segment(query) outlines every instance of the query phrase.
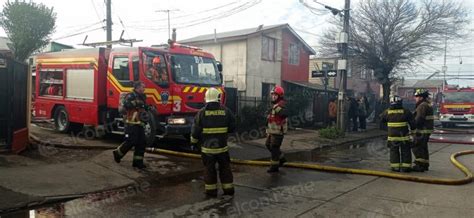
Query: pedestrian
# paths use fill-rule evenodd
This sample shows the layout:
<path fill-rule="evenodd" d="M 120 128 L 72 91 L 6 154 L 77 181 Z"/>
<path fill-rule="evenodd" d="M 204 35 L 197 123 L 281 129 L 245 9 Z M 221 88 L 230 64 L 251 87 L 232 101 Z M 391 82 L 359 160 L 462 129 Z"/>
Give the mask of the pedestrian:
<path fill-rule="evenodd" d="M 269 111 L 267 117 L 267 126 L 266 131 L 267 135 L 266 144 L 267 149 L 271 152 L 271 163 L 270 167 L 266 172 L 271 173 L 279 172 L 279 167 L 283 165 L 286 161 L 280 147 L 288 128 L 287 119 L 288 114 L 285 106 L 284 93 L 284 89 L 279 86 L 275 86 L 271 93 L 271 102 L 273 105 Z"/>
<path fill-rule="evenodd" d="M 414 141 L 412 150 L 415 157 L 413 171 L 422 172 L 429 170 L 429 155 L 428 144 L 430 136 L 433 130 L 434 124 L 433 108 L 430 103 L 428 98 L 430 94 L 428 90 L 424 89 L 416 89 L 414 93 L 416 104 L 416 109 L 414 115 L 415 125 L 416 129 L 414 130 L 415 134 L 413 138 Z"/>
<path fill-rule="evenodd" d="M 197 144 L 201 149 L 201 155 L 203 163 L 205 167 L 205 173 L 204 177 L 205 185 L 205 194 L 209 197 L 217 197 L 218 192 L 217 181 L 218 173 L 220 179 L 221 185 L 224 195 L 234 195 L 233 176 L 231 169 L 230 161 L 229 148 L 227 144 L 228 133 L 232 133 L 235 129 L 235 118 L 231 111 L 220 103 L 221 96 L 221 92 L 215 88 L 209 88 L 205 94 L 205 100 L 206 104 L 195 116 L 191 134 L 191 144 Z"/>
<path fill-rule="evenodd" d="M 329 103 L 328 107 L 328 111 L 329 119 L 328 126 L 332 126 L 336 123 L 337 119 L 337 108 L 336 99 L 332 98 Z"/>
<path fill-rule="evenodd" d="M 359 127 L 360 131 L 364 131 L 366 130 L 366 126 L 367 110 L 366 104 L 362 97 L 358 101 L 358 110 L 357 115 L 359 123 Z"/>
<path fill-rule="evenodd" d="M 125 111 L 125 140 L 118 148 L 113 151 L 114 160 L 119 164 L 121 160 L 132 147 L 134 147 L 134 151 L 133 160 L 132 166 L 141 169 L 147 168 L 146 167 L 143 162 L 146 143 L 144 130 L 144 126 L 146 119 L 148 115 L 147 111 L 149 107 L 146 104 L 146 95 L 144 94 L 145 86 L 143 82 L 138 81 L 133 84 L 133 91 L 125 95 L 125 99 L 121 103 Z"/>
<path fill-rule="evenodd" d="M 358 104 L 354 97 L 349 97 L 349 110 L 348 112 L 349 118 L 352 122 L 352 130 L 353 132 L 357 132 L 358 130 L 358 120 L 357 122 L 358 116 Z"/>
<path fill-rule="evenodd" d="M 410 148 L 409 128 L 414 128 L 414 122 L 412 113 L 408 109 L 404 109 L 402 99 L 398 96 L 392 96 L 390 99 L 390 105 L 389 109 L 385 110 L 380 116 L 382 123 L 387 124 L 388 130 L 387 146 L 389 147 L 390 151 L 390 166 L 392 171 L 410 172 L 411 168 L 411 162 L 412 160 Z"/>

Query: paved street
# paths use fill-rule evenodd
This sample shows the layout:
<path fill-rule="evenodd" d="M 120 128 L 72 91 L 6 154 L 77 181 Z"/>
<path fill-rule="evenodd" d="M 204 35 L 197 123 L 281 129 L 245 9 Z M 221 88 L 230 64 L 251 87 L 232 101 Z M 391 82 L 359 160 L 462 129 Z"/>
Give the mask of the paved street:
<path fill-rule="evenodd" d="M 136 216 L 153 217 L 157 216 L 170 217 L 182 216 L 201 217 L 237 216 L 258 217 L 338 217 L 343 216 L 360 217 L 391 217 L 395 216 L 414 217 L 474 217 L 474 208 L 471 201 L 474 194 L 474 184 L 457 186 L 432 185 L 368 176 L 338 174 L 295 169 L 282 169 L 281 173 L 273 175 L 266 173 L 266 169 L 261 167 L 234 166 L 236 193 L 235 198 L 221 197 L 214 199 L 206 199 L 203 194 L 203 183 L 201 177 L 177 184 L 162 185 L 153 183 L 144 190 L 140 189 L 96 194 L 50 207 L 39 209 L 37 214 L 64 215 L 75 217 L 94 216 L 115 216 L 119 217 Z M 383 140 L 378 139 L 365 143 L 357 143 L 336 148 L 322 149 L 311 152 L 303 152 L 287 155 L 291 161 L 320 163 L 337 166 L 387 171 L 388 161 L 388 154 Z M 453 152 L 473 149 L 472 145 L 464 145 L 431 143 L 430 147 L 432 168 L 427 173 L 409 173 L 413 175 L 449 178 L 459 178 L 464 175 L 449 162 L 449 157 Z M 474 166 L 474 156 L 467 156 L 459 159 L 468 167 Z"/>

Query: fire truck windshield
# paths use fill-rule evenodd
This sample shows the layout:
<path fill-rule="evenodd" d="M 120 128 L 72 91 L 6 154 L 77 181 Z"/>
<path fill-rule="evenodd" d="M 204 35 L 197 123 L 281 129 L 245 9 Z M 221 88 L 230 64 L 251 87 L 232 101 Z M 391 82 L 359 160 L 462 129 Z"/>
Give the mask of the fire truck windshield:
<path fill-rule="evenodd" d="M 474 92 L 448 92 L 444 93 L 444 102 L 447 103 L 474 103 Z"/>
<path fill-rule="evenodd" d="M 216 64 L 213 59 L 204 57 L 188 55 L 171 55 L 171 69 L 173 78 L 176 83 L 186 84 L 209 85 L 218 85 L 222 84 L 220 73 L 218 72 Z"/>

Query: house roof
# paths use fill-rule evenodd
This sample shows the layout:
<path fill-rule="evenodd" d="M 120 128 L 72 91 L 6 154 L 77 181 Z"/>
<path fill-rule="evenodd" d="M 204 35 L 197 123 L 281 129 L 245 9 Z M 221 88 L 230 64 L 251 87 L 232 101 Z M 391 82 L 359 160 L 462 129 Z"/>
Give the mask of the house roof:
<path fill-rule="evenodd" d="M 7 44 L 11 42 L 10 41 L 7 37 L 0 37 L 0 50 L 10 50 Z"/>
<path fill-rule="evenodd" d="M 418 80 L 413 86 L 413 87 L 418 88 L 426 88 L 439 87 L 443 86 L 444 80 Z"/>
<path fill-rule="evenodd" d="M 295 85 L 311 89 L 319 91 L 323 91 L 325 90 L 324 86 L 319 84 L 307 82 L 291 81 L 284 80 L 284 82 Z M 329 92 L 338 92 L 338 90 L 333 88 L 328 87 L 327 90 Z"/>
<path fill-rule="evenodd" d="M 259 33 L 266 31 L 270 31 L 280 29 L 287 29 L 296 37 L 302 42 L 305 47 L 312 55 L 316 54 L 313 48 L 306 43 L 290 26 L 289 24 L 280 24 L 276 25 L 265 26 L 261 25 L 257 27 L 251 28 L 232 31 L 213 34 L 202 35 L 187 39 L 178 41 L 179 43 L 190 44 L 192 43 L 197 44 L 203 44 L 214 43 L 214 40 L 227 40 L 231 41 L 249 37 L 251 35 Z"/>

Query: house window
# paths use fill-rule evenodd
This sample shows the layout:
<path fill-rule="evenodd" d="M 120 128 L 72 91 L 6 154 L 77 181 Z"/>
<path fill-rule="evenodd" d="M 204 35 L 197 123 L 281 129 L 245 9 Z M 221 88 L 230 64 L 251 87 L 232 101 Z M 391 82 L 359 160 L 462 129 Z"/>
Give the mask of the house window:
<path fill-rule="evenodd" d="M 270 93 L 273 89 L 275 86 L 275 84 L 267 83 L 262 83 L 262 99 L 266 99 L 270 98 Z"/>
<path fill-rule="evenodd" d="M 225 81 L 224 84 L 225 87 L 229 87 L 234 88 L 234 81 L 232 80 L 228 80 L 230 81 Z"/>
<path fill-rule="evenodd" d="M 276 45 L 276 39 L 264 36 L 262 38 L 262 51 L 261 56 L 262 60 L 275 61 Z"/>
<path fill-rule="evenodd" d="M 367 79 L 367 75 L 368 71 L 364 66 L 363 68 L 361 68 L 360 74 L 360 78 L 363 79 Z"/>
<path fill-rule="evenodd" d="M 299 54 L 300 56 L 299 48 L 298 44 L 293 44 L 292 42 L 289 46 L 289 64 L 298 65 L 299 65 Z"/>

